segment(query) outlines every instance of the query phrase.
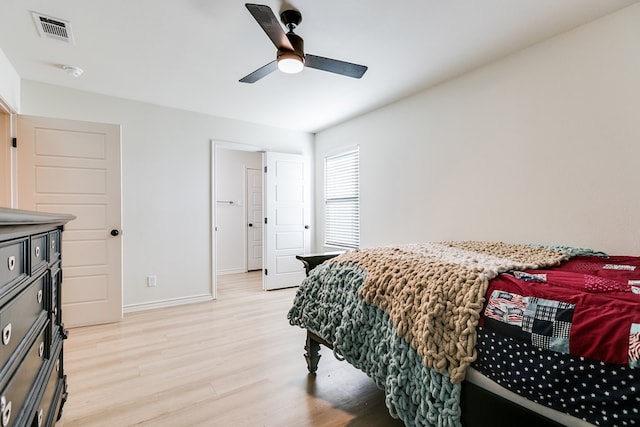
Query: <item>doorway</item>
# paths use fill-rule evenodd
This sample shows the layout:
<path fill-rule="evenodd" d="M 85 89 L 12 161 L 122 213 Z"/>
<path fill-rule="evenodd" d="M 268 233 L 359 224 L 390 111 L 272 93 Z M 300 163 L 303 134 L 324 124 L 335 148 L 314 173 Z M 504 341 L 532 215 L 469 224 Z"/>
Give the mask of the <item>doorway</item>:
<path fill-rule="evenodd" d="M 297 286 L 305 277 L 304 267 L 295 257 L 299 254 L 308 253 L 310 245 L 311 179 L 311 159 L 301 154 L 290 154 L 271 152 L 252 146 L 234 143 L 212 141 L 212 242 L 213 294 L 216 299 L 218 277 L 234 274 L 244 274 L 249 271 L 262 271 L 262 289 L 269 290 Z M 249 257 L 256 261 L 256 252 L 262 252 L 262 261 L 250 268 Z M 259 246 L 250 241 L 250 234 L 260 235 Z M 262 204 L 255 203 L 250 207 L 249 199 L 262 199 Z M 258 187 L 252 196 L 250 186 Z"/>
<path fill-rule="evenodd" d="M 253 149 L 243 150 L 216 143 L 215 149 L 214 179 L 215 183 L 214 194 L 216 215 L 215 222 L 215 252 L 216 272 L 217 276 L 244 273 L 251 270 L 262 270 L 262 229 L 261 224 L 263 216 L 262 207 L 262 153 Z"/>

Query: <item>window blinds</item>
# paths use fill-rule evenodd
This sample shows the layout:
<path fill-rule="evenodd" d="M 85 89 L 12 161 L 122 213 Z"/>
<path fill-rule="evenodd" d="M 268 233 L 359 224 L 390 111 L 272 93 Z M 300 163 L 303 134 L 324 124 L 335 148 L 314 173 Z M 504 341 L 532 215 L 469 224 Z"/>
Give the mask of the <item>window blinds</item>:
<path fill-rule="evenodd" d="M 343 152 L 325 158 L 325 245 L 349 248 L 358 248 L 360 243 L 359 210 L 359 148 L 355 147 Z"/>

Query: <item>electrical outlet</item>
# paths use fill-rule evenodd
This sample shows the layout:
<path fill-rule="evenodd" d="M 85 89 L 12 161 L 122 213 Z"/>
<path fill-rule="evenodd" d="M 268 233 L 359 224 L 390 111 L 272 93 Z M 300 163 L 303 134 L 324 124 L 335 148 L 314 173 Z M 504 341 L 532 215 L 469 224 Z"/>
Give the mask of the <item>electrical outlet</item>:
<path fill-rule="evenodd" d="M 147 276 L 147 286 L 150 287 L 156 287 L 157 285 L 157 277 L 154 275 L 151 275 Z"/>

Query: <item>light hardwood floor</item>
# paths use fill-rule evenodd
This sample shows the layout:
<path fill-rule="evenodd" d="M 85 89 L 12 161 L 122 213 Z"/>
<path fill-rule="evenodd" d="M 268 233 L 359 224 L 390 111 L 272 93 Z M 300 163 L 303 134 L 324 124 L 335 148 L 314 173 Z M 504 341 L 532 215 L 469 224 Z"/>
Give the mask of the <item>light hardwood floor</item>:
<path fill-rule="evenodd" d="M 401 422 L 390 417 L 384 403 L 384 395 L 366 375 L 344 362 L 337 361 L 327 349 L 323 348 L 317 376 L 308 375 L 303 355 L 305 335 L 304 330 L 289 325 L 286 316 L 296 290 L 261 291 L 260 272 L 219 277 L 217 301 L 129 314 L 120 323 L 72 329 L 65 345 L 64 363 L 69 385 L 69 398 L 57 427 L 88 426 L 282 426 L 402 426 Z"/>

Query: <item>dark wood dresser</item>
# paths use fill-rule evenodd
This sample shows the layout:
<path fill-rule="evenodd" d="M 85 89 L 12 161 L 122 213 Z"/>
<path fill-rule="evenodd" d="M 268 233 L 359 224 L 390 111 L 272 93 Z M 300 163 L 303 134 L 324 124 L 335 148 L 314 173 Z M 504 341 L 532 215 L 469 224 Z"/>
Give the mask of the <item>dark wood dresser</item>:
<path fill-rule="evenodd" d="M 0 427 L 17 426 L 53 426 L 59 417 L 66 398 L 66 378 L 63 367 L 63 341 L 67 334 L 62 322 L 61 303 L 61 284 L 62 280 L 61 257 L 61 238 L 64 225 L 75 217 L 68 215 L 48 214 L 0 208 L 0 340 Z"/>

